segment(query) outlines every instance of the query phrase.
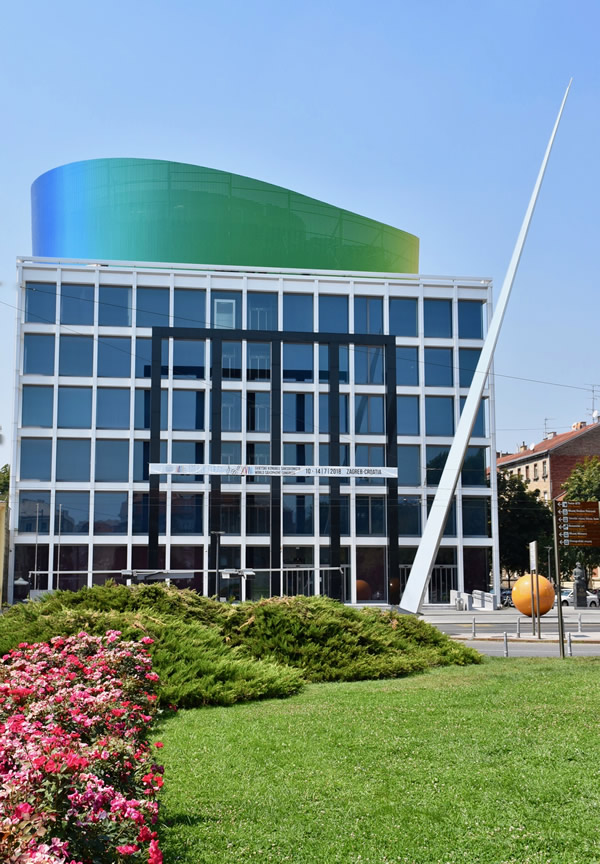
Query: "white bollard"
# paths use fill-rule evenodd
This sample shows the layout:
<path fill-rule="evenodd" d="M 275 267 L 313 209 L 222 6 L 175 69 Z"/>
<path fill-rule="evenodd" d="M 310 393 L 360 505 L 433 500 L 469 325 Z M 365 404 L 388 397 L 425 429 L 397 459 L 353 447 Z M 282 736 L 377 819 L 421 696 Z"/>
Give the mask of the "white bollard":
<path fill-rule="evenodd" d="M 521 633 L 520 632 L 520 618 L 517 618 L 516 627 L 516 634 L 517 638 L 520 638 Z"/>
<path fill-rule="evenodd" d="M 581 613 L 579 613 L 578 618 L 578 634 L 582 634 L 582 617 Z"/>
<path fill-rule="evenodd" d="M 508 635 L 506 631 L 504 633 L 504 657 L 508 657 Z"/>
<path fill-rule="evenodd" d="M 475 617 L 473 617 L 472 622 L 472 638 L 476 638 L 476 621 Z"/>
<path fill-rule="evenodd" d="M 568 632 L 567 637 L 567 653 L 569 657 L 573 657 L 572 646 L 572 636 L 571 632 Z"/>

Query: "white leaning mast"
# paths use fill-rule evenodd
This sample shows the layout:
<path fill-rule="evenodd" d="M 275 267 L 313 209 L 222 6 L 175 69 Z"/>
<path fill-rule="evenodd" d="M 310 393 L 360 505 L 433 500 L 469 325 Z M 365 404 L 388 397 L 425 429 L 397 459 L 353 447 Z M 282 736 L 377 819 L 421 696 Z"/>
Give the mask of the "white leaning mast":
<path fill-rule="evenodd" d="M 422 605 L 440 544 L 446 519 L 452 502 L 477 414 L 486 378 L 488 374 L 514 280 L 553 144 L 571 84 L 572 78 L 567 87 L 542 163 L 500 293 L 499 299 L 481 353 L 470 388 L 429 515 L 400 604 L 400 608 L 408 612 L 417 613 Z"/>

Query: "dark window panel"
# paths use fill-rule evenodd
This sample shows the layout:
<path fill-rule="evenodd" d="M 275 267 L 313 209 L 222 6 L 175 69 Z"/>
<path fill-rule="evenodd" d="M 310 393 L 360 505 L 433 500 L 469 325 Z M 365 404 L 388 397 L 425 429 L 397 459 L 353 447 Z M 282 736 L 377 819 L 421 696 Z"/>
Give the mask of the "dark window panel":
<path fill-rule="evenodd" d="M 19 494 L 18 532 L 25 533 L 49 534 L 50 514 L 50 491 L 43 491 L 21 490 Z"/>
<path fill-rule="evenodd" d="M 60 319 L 62 324 L 75 325 L 93 325 L 94 321 L 94 285 L 86 285 L 62 284 L 61 289 L 61 308 Z"/>
<path fill-rule="evenodd" d="M 247 432 L 253 432 L 268 433 L 270 430 L 270 393 L 266 392 L 255 392 L 251 391 L 246 393 L 247 407 Z"/>
<path fill-rule="evenodd" d="M 438 485 L 445 465 L 450 448 L 447 446 L 430 445 L 426 447 L 426 482 L 428 486 L 433 486 Z"/>
<path fill-rule="evenodd" d="M 169 288 L 137 287 L 136 292 L 137 299 L 136 303 L 137 307 L 136 312 L 136 327 L 142 327 L 169 326 Z"/>
<path fill-rule="evenodd" d="M 54 374 L 54 362 L 55 338 L 53 334 L 33 334 L 29 333 L 24 335 L 24 374 L 31 374 L 46 375 L 50 376 Z"/>
<path fill-rule="evenodd" d="M 136 545 L 132 546 L 132 569 L 139 570 L 148 570 L 148 546 L 147 545 Z M 158 559 L 157 563 L 158 569 L 165 569 L 165 564 L 166 558 L 164 545 L 160 545 L 158 548 Z"/>
<path fill-rule="evenodd" d="M 489 478 L 487 468 L 487 448 L 483 447 L 468 447 L 463 466 L 461 476 L 463 486 L 489 486 Z"/>
<path fill-rule="evenodd" d="M 329 383 L 329 344 L 319 344 L 319 383 Z M 349 383 L 349 349 L 348 345 L 339 345 L 339 384 L 345 384 Z"/>
<path fill-rule="evenodd" d="M 129 442 L 125 440 L 118 440 L 98 439 L 96 443 L 95 464 L 95 481 L 100 482 L 127 482 L 129 478 Z"/>
<path fill-rule="evenodd" d="M 22 414 L 21 425 L 24 427 L 31 427 L 48 428 L 53 426 L 53 398 L 54 392 L 52 387 L 44 386 L 32 386 L 24 385 L 22 393 Z"/>
<path fill-rule="evenodd" d="M 483 399 L 480 402 L 478 411 L 472 433 L 472 437 L 486 437 L 486 409 L 485 404 L 487 400 Z M 467 397 L 460 397 L 460 408 L 461 414 Z"/>
<path fill-rule="evenodd" d="M 54 548 L 54 569 L 60 571 L 60 576 L 57 587 L 63 590 L 78 590 L 87 584 L 87 576 L 82 573 L 88 569 L 88 545 L 67 545 L 61 544 L 60 549 L 56 546 Z M 75 575 L 73 571 L 78 571 L 83 574 L 83 578 Z"/>
<path fill-rule="evenodd" d="M 329 434 L 330 428 L 329 393 L 319 393 L 319 427 L 318 432 L 321 434 Z M 348 434 L 349 401 L 349 394 L 339 394 L 339 428 L 340 434 Z"/>
<path fill-rule="evenodd" d="M 248 292 L 247 297 L 247 329 L 252 330 L 277 331 L 278 327 L 278 319 L 277 294 L 262 292 Z"/>
<path fill-rule="evenodd" d="M 357 495 L 356 500 L 356 534 L 359 536 L 385 536 L 385 498 L 381 496 L 363 496 Z"/>
<path fill-rule="evenodd" d="M 59 375 L 64 376 L 71 376 L 88 377 L 92 375 L 93 369 L 93 336 L 80 336 L 60 335 L 60 341 L 59 364 Z"/>
<path fill-rule="evenodd" d="M 314 430 L 314 413 L 313 394 L 284 393 L 282 401 L 283 409 L 283 432 L 301 432 L 312 433 Z"/>
<path fill-rule="evenodd" d="M 418 386 L 419 382 L 418 348 L 414 347 L 397 346 L 396 351 L 396 382 L 398 386 Z"/>
<path fill-rule="evenodd" d="M 474 372 L 478 363 L 481 351 L 480 349 L 471 349 L 459 348 L 459 387 L 469 387 L 472 381 Z"/>
<path fill-rule="evenodd" d="M 420 451 L 420 445 L 398 445 L 398 481 L 399 485 L 410 486 L 421 486 L 421 480 Z"/>
<path fill-rule="evenodd" d="M 56 317 L 56 285 L 49 283 L 26 283 L 25 306 L 25 322 L 55 323 Z"/>
<path fill-rule="evenodd" d="M 205 342 L 200 340 L 196 341 L 192 341 L 175 339 L 173 342 L 173 378 L 180 379 L 202 380 L 205 376 Z"/>
<path fill-rule="evenodd" d="M 242 366 L 242 347 L 241 342 L 233 342 L 223 341 L 222 346 L 221 373 L 224 380 L 241 380 Z M 212 371 L 212 362 L 211 364 L 211 373 Z"/>
<path fill-rule="evenodd" d="M 151 339 L 145 338 L 137 337 L 135 343 L 135 378 L 151 378 Z M 168 378 L 168 340 L 161 340 L 161 378 Z"/>
<path fill-rule="evenodd" d="M 300 344 L 284 343 L 283 348 L 283 382 L 312 382 L 314 379 L 313 344 Z"/>
<path fill-rule="evenodd" d="M 82 387 L 62 387 L 58 387 L 58 428 L 80 428 L 87 429 L 91 428 L 92 408 L 92 388 Z"/>
<path fill-rule="evenodd" d="M 443 299 L 424 299 L 424 333 L 425 337 L 447 338 L 452 338 L 452 301 Z"/>
<path fill-rule="evenodd" d="M 20 480 L 51 480 L 52 443 L 51 439 L 33 438 L 21 438 L 20 467 Z"/>
<path fill-rule="evenodd" d="M 97 391 L 96 424 L 96 429 L 129 429 L 130 425 L 130 390 L 121 388 L 107 388 L 99 387 Z"/>
<path fill-rule="evenodd" d="M 131 339 L 128 337 L 108 337 L 104 336 L 98 339 L 98 369 L 97 373 L 99 377 L 130 377 L 131 373 Z"/>
<path fill-rule="evenodd" d="M 205 424 L 205 395 L 204 391 L 187 390 L 173 390 L 173 399 L 172 426 L 173 430 L 204 430 Z M 162 408 L 161 410 L 161 421 L 162 419 Z"/>
<path fill-rule="evenodd" d="M 183 546 L 171 545 L 171 570 L 193 570 L 202 571 L 204 566 L 204 546 L 193 546 L 187 544 Z"/>
<path fill-rule="evenodd" d="M 99 299 L 98 320 L 99 326 L 122 326 L 127 327 L 131 326 L 132 317 L 131 314 L 131 288 L 127 286 L 119 286 L 101 285 L 99 289 Z"/>
<path fill-rule="evenodd" d="M 246 500 L 246 533 L 250 535 L 269 535 L 270 531 L 270 495 L 254 495 L 248 494 Z"/>
<path fill-rule="evenodd" d="M 241 495 L 228 493 L 221 496 L 221 529 L 228 535 L 239 535 L 241 532 Z"/>
<path fill-rule="evenodd" d="M 134 397 L 134 429 L 150 429 L 151 389 L 136 389 Z M 163 431 L 167 429 L 168 413 L 168 390 L 161 390 L 160 427 Z M 176 392 L 184 392 L 182 391 L 173 391 Z"/>
<path fill-rule="evenodd" d="M 149 497 L 147 492 L 133 492 L 132 507 L 132 533 L 135 535 L 144 534 L 148 536 Z M 166 527 L 166 492 L 159 492 L 159 534 L 164 534 Z M 137 564 L 132 560 L 132 568 L 146 568 L 148 564 Z M 164 548 L 160 555 L 164 562 Z M 164 563 L 161 565 L 159 562 L 159 567 L 164 567 Z"/>
<path fill-rule="evenodd" d="M 401 395 L 396 397 L 397 407 L 397 433 L 399 436 L 412 435 L 420 435 L 419 407 L 419 396 L 405 396 Z"/>
<path fill-rule="evenodd" d="M 453 351 L 449 348 L 424 348 L 425 386 L 444 386 L 448 387 L 453 386 Z"/>
<path fill-rule="evenodd" d="M 314 534 L 314 504 L 312 495 L 286 495 L 283 495 L 283 534 L 290 535 L 305 536 Z"/>
<path fill-rule="evenodd" d="M 491 537 L 490 514 L 490 499 L 481 497 L 471 498 L 467 497 L 463 497 L 462 501 L 463 521 L 463 537 Z"/>
<path fill-rule="evenodd" d="M 486 547 L 481 548 L 473 547 L 464 547 L 463 553 L 464 586 L 466 592 L 471 593 L 476 590 L 485 591 L 489 591 L 492 583 L 491 566 L 491 550 Z"/>
<path fill-rule="evenodd" d="M 93 585 L 103 585 L 110 579 L 114 580 L 121 583 L 125 580 L 121 575 L 122 571 L 127 569 L 127 545 L 94 545 L 93 550 Z M 101 571 L 111 571 L 107 573 Z"/>
<path fill-rule="evenodd" d="M 390 335 L 405 337 L 416 337 L 418 333 L 417 304 L 417 299 L 413 298 L 391 298 L 390 301 L 389 329 Z"/>
<path fill-rule="evenodd" d="M 454 401 L 453 397 L 444 397 L 428 396 L 425 398 L 426 432 L 426 436 L 452 436 L 454 433 Z"/>
<path fill-rule="evenodd" d="M 134 445 L 133 482 L 143 482 L 149 479 L 150 440 L 135 440 Z M 160 447 L 159 462 L 167 463 L 167 440 L 160 440 Z M 180 481 L 185 478 L 193 481 L 192 475 L 172 475 L 175 482 Z M 159 483 L 166 482 L 166 475 L 159 475 Z M 173 461 L 185 461 L 173 459 Z M 188 442 L 193 444 L 195 442 Z"/>
<path fill-rule="evenodd" d="M 96 491 L 94 498 L 94 534 L 126 534 L 128 527 L 128 492 L 100 492 Z"/>
<path fill-rule="evenodd" d="M 327 496 L 321 495 L 319 499 L 319 510 L 320 536 L 330 536 L 331 530 L 331 496 Z M 349 536 L 350 532 L 350 500 L 349 496 L 345 495 L 339 498 L 333 505 L 339 508 L 340 522 L 340 532 L 341 536 Z"/>
<path fill-rule="evenodd" d="M 63 491 L 57 490 L 55 497 L 54 526 L 54 534 L 89 534 L 89 491 Z"/>
<path fill-rule="evenodd" d="M 383 348 L 375 346 L 363 346 L 357 345 L 354 350 L 355 366 L 355 382 L 358 384 L 383 384 L 384 380 L 383 369 Z"/>
<path fill-rule="evenodd" d="M 306 294 L 283 294 L 283 327 L 284 331 L 307 332 L 314 332 L 313 313 L 313 296 Z"/>
<path fill-rule="evenodd" d="M 193 327 L 204 328 L 207 326 L 206 319 L 206 291 L 196 289 L 174 288 L 174 317 L 173 326 L 178 327 Z"/>
<path fill-rule="evenodd" d="M 458 300 L 458 318 L 459 338 L 479 339 L 483 338 L 483 314 L 484 304 L 480 301 Z"/>
<path fill-rule="evenodd" d="M 421 536 L 421 499 L 417 496 L 399 496 L 398 501 L 398 510 L 399 536 L 413 536 L 417 537 Z"/>
<path fill-rule="evenodd" d="M 457 533 L 456 520 L 456 499 L 453 499 L 446 520 L 444 528 L 443 536 L 448 537 L 456 537 Z M 434 499 L 432 496 L 428 496 L 427 501 L 427 512 L 429 515 Z"/>
<path fill-rule="evenodd" d="M 89 439 L 58 439 L 56 455 L 56 480 L 66 482 L 77 481 L 88 482 L 90 478 L 90 449 L 91 443 Z"/>
<path fill-rule="evenodd" d="M 203 530 L 203 493 L 185 493 L 173 492 L 171 498 L 171 535 L 177 535 L 202 534 Z"/>
<path fill-rule="evenodd" d="M 241 431 L 241 392 L 237 391 L 222 391 L 221 422 L 223 432 L 234 432 Z"/>
<path fill-rule="evenodd" d="M 312 444 L 296 443 L 283 443 L 283 464 L 293 466 L 309 466 L 314 464 L 314 449 Z M 283 484 L 304 484 L 313 482 L 312 478 L 304 477 L 288 477 L 283 479 Z"/>
<path fill-rule="evenodd" d="M 204 464 L 204 446 L 203 442 L 176 440 L 172 441 L 172 462 L 176 464 Z M 193 483 L 204 482 L 204 475 L 196 475 L 172 474 L 172 483 Z M 136 477 L 136 464 L 134 458 L 134 480 L 140 479 L 143 480 L 148 479 L 147 474 L 148 470 L 147 465 L 149 454 L 149 449 L 147 454 L 143 453 L 144 464 L 142 469 L 146 476 Z M 136 442 L 136 446 L 139 444 L 145 444 L 150 442 Z"/>
<path fill-rule="evenodd" d="M 319 300 L 319 332 L 349 333 L 348 318 L 348 298 L 345 296 L 327 295 L 320 295 Z"/>
<path fill-rule="evenodd" d="M 47 544 L 35 544 L 15 544 L 15 555 L 14 576 L 15 580 L 20 579 L 30 580 L 31 572 L 31 587 L 38 589 L 48 589 L 48 576 L 49 548 Z M 18 586 L 15 586 L 15 599 L 19 599 Z"/>
<path fill-rule="evenodd" d="M 355 434 L 384 434 L 385 430 L 384 421 L 384 396 L 377 396 L 355 395 Z"/>
<path fill-rule="evenodd" d="M 271 376 L 271 346 L 267 343 L 259 343 L 247 342 L 247 377 L 248 381 L 269 381 Z"/>
<path fill-rule="evenodd" d="M 354 304 L 354 333 L 377 334 L 383 334 L 383 300 L 379 297 L 355 297 Z"/>

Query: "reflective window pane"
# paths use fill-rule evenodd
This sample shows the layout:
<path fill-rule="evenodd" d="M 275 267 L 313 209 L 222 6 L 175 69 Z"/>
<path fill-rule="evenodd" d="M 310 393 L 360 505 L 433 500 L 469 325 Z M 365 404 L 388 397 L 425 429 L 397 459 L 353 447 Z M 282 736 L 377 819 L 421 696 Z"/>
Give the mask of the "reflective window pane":
<path fill-rule="evenodd" d="M 329 393 L 319 393 L 319 423 L 318 434 L 329 434 L 331 422 L 329 404 Z M 349 394 L 339 394 L 339 430 L 340 434 L 348 434 L 349 398 Z"/>
<path fill-rule="evenodd" d="M 474 426 L 472 432 L 472 437 L 486 437 L 486 430 L 487 426 L 486 421 L 486 399 L 481 399 Z M 467 397 L 460 397 L 460 406 L 461 414 Z"/>
<path fill-rule="evenodd" d="M 313 344 L 298 344 L 284 343 L 283 348 L 283 382 L 312 382 L 314 379 L 313 360 Z"/>
<path fill-rule="evenodd" d="M 128 429 L 130 425 L 130 390 L 119 388 L 98 388 L 97 393 L 96 424 L 96 428 L 101 429 Z"/>
<path fill-rule="evenodd" d="M 240 342 L 226 342 L 222 342 L 222 376 L 224 380 L 240 380 L 242 367 L 242 347 Z"/>
<path fill-rule="evenodd" d="M 418 386 L 419 382 L 418 348 L 413 347 L 400 346 L 396 348 L 396 382 L 398 386 Z"/>
<path fill-rule="evenodd" d="M 68 376 L 91 377 L 93 369 L 93 337 L 89 336 L 79 336 L 61 335 L 60 340 L 59 363 L 59 375 L 64 376 Z"/>
<path fill-rule="evenodd" d="M 389 312 L 389 329 L 390 335 L 405 337 L 416 337 L 418 334 L 417 311 L 417 299 L 413 298 L 391 298 Z"/>
<path fill-rule="evenodd" d="M 54 334 L 36 334 L 28 333 L 24 335 L 24 374 L 54 375 L 54 360 L 55 338 Z"/>
<path fill-rule="evenodd" d="M 94 492 L 94 534 L 126 534 L 128 526 L 128 492 Z"/>
<path fill-rule="evenodd" d="M 151 339 L 137 337 L 135 344 L 135 378 L 151 378 Z M 168 375 L 168 340 L 161 340 L 161 377 L 165 379 Z"/>
<path fill-rule="evenodd" d="M 266 433 L 270 431 L 270 392 L 256 392 L 250 391 L 246 393 L 247 407 L 247 431 Z"/>
<path fill-rule="evenodd" d="M 61 289 L 61 304 L 60 319 L 62 324 L 93 325 L 94 321 L 94 285 L 84 285 L 62 284 Z"/>
<path fill-rule="evenodd" d="M 174 317 L 173 326 L 178 327 L 195 327 L 204 328 L 207 326 L 206 319 L 206 291 L 196 289 L 174 288 Z"/>
<path fill-rule="evenodd" d="M 136 290 L 137 304 L 136 317 L 136 327 L 143 327 L 169 326 L 169 288 L 162 288 L 138 287 Z"/>
<path fill-rule="evenodd" d="M 176 430 L 204 430 L 205 426 L 205 396 L 204 391 L 188 390 L 173 390 L 172 421 L 172 428 Z M 161 420 L 162 418 L 162 408 L 161 410 Z"/>
<path fill-rule="evenodd" d="M 319 527 L 320 535 L 324 537 L 331 535 L 331 499 L 329 495 L 321 495 L 319 499 Z M 349 536 L 350 532 L 350 499 L 348 495 L 343 495 L 333 504 L 339 511 L 340 531 L 340 536 Z"/>
<path fill-rule="evenodd" d="M 151 389 L 136 389 L 134 399 L 134 429 L 150 429 L 151 393 Z M 160 422 L 160 427 L 163 431 L 167 429 L 168 413 L 168 391 L 163 389 L 161 393 Z"/>
<path fill-rule="evenodd" d="M 383 384 L 384 380 L 383 369 L 383 348 L 376 346 L 362 346 L 358 345 L 354 347 L 355 369 L 355 383 L 360 384 Z"/>
<path fill-rule="evenodd" d="M 313 319 L 313 296 L 306 294 L 283 294 L 283 328 L 285 331 L 308 332 L 313 332 L 314 328 Z"/>
<path fill-rule="evenodd" d="M 250 330 L 257 330 L 274 331 L 278 329 L 278 321 L 277 294 L 273 293 L 253 292 L 248 292 L 247 297 L 247 328 Z"/>
<path fill-rule="evenodd" d="M 338 345 L 339 355 L 339 384 L 345 384 L 349 383 L 349 345 Z M 322 383 L 329 383 L 329 344 L 319 344 L 319 381 Z"/>
<path fill-rule="evenodd" d="M 34 438 L 21 438 L 20 469 L 20 480 L 51 480 L 51 465 L 52 443 L 50 439 Z"/>
<path fill-rule="evenodd" d="M 149 480 L 150 440 L 135 440 L 134 445 L 133 478 L 135 483 Z M 167 463 L 167 440 L 160 440 L 160 448 L 159 461 L 163 463 Z M 172 475 L 174 483 L 184 480 L 194 481 L 193 475 Z M 184 460 L 173 458 L 172 462 L 195 462 L 195 460 Z M 159 475 L 159 482 L 166 482 L 166 475 Z M 187 442 L 177 442 L 180 443 L 189 443 Z M 202 480 L 201 476 L 198 480 Z M 195 442 L 188 442 L 192 444 Z"/>
<path fill-rule="evenodd" d="M 98 439 L 96 443 L 95 460 L 95 481 L 100 482 L 127 482 L 129 478 L 129 442 L 125 440 L 110 440 Z"/>
<path fill-rule="evenodd" d="M 125 581 L 122 576 L 122 571 L 127 569 L 127 545 L 109 545 L 103 544 L 93 546 L 93 585 L 104 585 L 110 578 L 120 582 Z"/>
<path fill-rule="evenodd" d="M 421 536 L 421 499 L 417 496 L 399 496 L 398 501 L 398 512 L 399 536 L 413 536 L 417 537 Z"/>
<path fill-rule="evenodd" d="M 242 325 L 242 296 L 240 292 L 222 291 L 211 291 L 212 315 L 212 327 L 216 329 L 241 329 Z"/>
<path fill-rule="evenodd" d="M 453 353 L 452 349 L 442 348 L 424 348 L 425 386 L 453 386 Z"/>
<path fill-rule="evenodd" d="M 223 432 L 232 432 L 241 431 L 241 393 L 238 391 L 222 391 L 221 422 Z"/>
<path fill-rule="evenodd" d="M 53 399 L 54 391 L 52 387 L 44 386 L 30 386 L 24 385 L 22 393 L 22 418 L 21 422 L 23 427 L 52 427 L 53 423 Z"/>
<path fill-rule="evenodd" d="M 312 433 L 314 430 L 314 421 L 313 394 L 288 393 L 284 393 L 282 398 L 283 432 L 301 432 Z"/>
<path fill-rule="evenodd" d="M 57 491 L 55 498 L 54 529 L 55 534 L 89 534 L 89 492 L 71 491 Z"/>
<path fill-rule="evenodd" d="M 463 465 L 461 476 L 463 486 L 485 486 L 489 485 L 488 481 L 487 462 L 487 448 L 483 447 L 473 447 L 469 446 L 467 451 Z"/>
<path fill-rule="evenodd" d="M 90 439 L 58 439 L 56 454 L 56 481 L 79 481 L 88 482 L 90 478 Z"/>
<path fill-rule="evenodd" d="M 454 401 L 453 397 L 432 397 L 426 396 L 425 401 L 426 425 L 426 435 L 431 436 L 450 436 L 454 434 Z"/>
<path fill-rule="evenodd" d="M 310 495 L 286 495 L 283 495 L 283 533 L 286 535 L 312 535 L 314 532 L 314 496 Z"/>
<path fill-rule="evenodd" d="M 452 338 L 452 301 L 441 299 L 424 299 L 424 333 L 425 337 Z"/>
<path fill-rule="evenodd" d="M 319 332 L 349 333 L 348 318 L 348 298 L 344 296 L 326 295 L 320 295 L 319 300 Z"/>
<path fill-rule="evenodd" d="M 426 482 L 428 486 L 433 486 L 438 485 L 443 471 L 450 448 L 447 446 L 440 446 L 428 445 L 426 448 Z"/>
<path fill-rule="evenodd" d="M 383 334 L 383 300 L 379 297 L 355 297 L 354 304 L 354 333 L 377 334 Z"/>
<path fill-rule="evenodd" d="M 227 535 L 239 535 L 241 532 L 241 496 L 238 494 L 222 494 L 221 501 L 221 528 Z M 222 562 L 226 547 L 221 546 L 220 551 L 220 556 Z"/>
<path fill-rule="evenodd" d="M 360 536 L 384 536 L 386 532 L 385 529 L 385 498 L 380 496 L 365 496 L 357 495 L 355 512 L 356 516 L 356 534 Z"/>
<path fill-rule="evenodd" d="M 469 387 L 472 381 L 474 372 L 478 363 L 481 349 L 471 349 L 459 348 L 459 387 Z"/>
<path fill-rule="evenodd" d="M 314 449 L 312 444 L 296 443 L 283 443 L 283 464 L 293 466 L 309 466 L 314 464 Z M 288 477 L 283 479 L 283 484 L 313 484 L 313 478 L 305 477 Z"/>
<path fill-rule="evenodd" d="M 74 387 L 58 387 L 58 428 L 91 428 L 92 408 L 92 388 Z"/>
<path fill-rule="evenodd" d="M 56 317 L 56 285 L 48 283 L 26 283 L 25 306 L 25 322 L 55 323 Z"/>
<path fill-rule="evenodd" d="M 384 400 L 383 396 L 377 396 L 355 395 L 355 434 L 384 434 Z"/>
<path fill-rule="evenodd" d="M 108 337 L 104 336 L 98 339 L 98 371 L 97 373 L 99 377 L 130 377 L 131 373 L 131 339 L 127 337 Z"/>
<path fill-rule="evenodd" d="M 177 440 L 172 441 L 172 454 L 171 461 L 176 464 L 204 464 L 204 442 Z M 172 474 L 172 483 L 193 483 L 204 482 L 204 475 L 196 475 Z M 139 478 L 135 475 L 136 467 L 134 458 L 134 480 L 141 479 L 147 479 L 147 467 L 145 468 L 146 476 Z M 139 444 L 145 444 L 150 442 L 136 442 L 136 446 Z M 145 461 L 149 461 L 147 455 Z"/>
<path fill-rule="evenodd" d="M 483 338 L 483 312 L 484 304 L 480 301 L 458 300 L 458 318 L 459 338 L 464 338 L 479 339 Z"/>
<path fill-rule="evenodd" d="M 50 512 L 50 491 L 43 491 L 21 490 L 19 493 L 19 503 L 18 532 L 25 533 L 49 534 Z"/>
<path fill-rule="evenodd" d="M 420 450 L 420 445 L 398 445 L 398 484 L 402 486 L 421 486 L 421 481 Z"/>
<path fill-rule="evenodd" d="M 270 531 L 270 495 L 253 495 L 249 494 L 246 498 L 246 533 L 250 535 L 269 535 Z"/>
<path fill-rule="evenodd" d="M 171 534 L 176 535 L 203 534 L 203 494 L 194 492 L 190 493 L 177 492 L 173 492 L 171 498 Z"/>
<path fill-rule="evenodd" d="M 135 535 L 148 535 L 149 507 L 149 496 L 147 492 L 133 492 L 132 509 L 132 533 Z M 145 552 L 141 552 L 140 547 L 132 547 L 132 568 L 147 568 L 147 546 Z M 166 526 L 166 492 L 160 492 L 159 497 L 159 534 L 165 534 Z M 159 568 L 164 566 L 164 548 L 159 551 Z M 160 564 L 160 557 L 162 557 L 163 565 Z"/>
<path fill-rule="evenodd" d="M 247 381 L 269 381 L 271 376 L 271 346 L 267 343 L 261 343 L 247 342 Z"/>
<path fill-rule="evenodd" d="M 132 317 L 131 314 L 131 288 L 127 286 L 100 285 L 99 294 L 98 322 L 100 326 L 131 326 Z"/>
<path fill-rule="evenodd" d="M 400 395 L 396 397 L 397 407 L 397 435 L 420 435 L 419 409 L 419 396 L 410 396 Z"/>
<path fill-rule="evenodd" d="M 446 520 L 444 527 L 443 536 L 448 537 L 457 537 L 456 516 L 456 499 L 453 498 Z M 434 498 L 433 496 L 428 496 L 427 501 L 427 513 L 429 513 L 433 504 Z"/>
<path fill-rule="evenodd" d="M 462 501 L 463 521 L 463 536 L 468 537 L 487 537 L 491 536 L 490 514 L 490 499 L 482 497 L 473 498 L 463 497 Z"/>
<path fill-rule="evenodd" d="M 205 342 L 200 340 L 196 341 L 191 341 L 175 339 L 173 342 L 173 378 L 199 380 L 204 379 L 205 375 Z"/>

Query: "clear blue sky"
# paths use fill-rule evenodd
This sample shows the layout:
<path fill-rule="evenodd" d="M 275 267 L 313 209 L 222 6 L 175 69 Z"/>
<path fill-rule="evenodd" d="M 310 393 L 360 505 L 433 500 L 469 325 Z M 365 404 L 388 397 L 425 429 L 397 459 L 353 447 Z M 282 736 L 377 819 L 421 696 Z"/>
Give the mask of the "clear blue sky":
<path fill-rule="evenodd" d="M 310 0 L 292 4 L 278 0 L 188 0 L 105 0 L 101 4 L 33 1 L 4 3 L 0 33 L 0 214 L 0 301 L 0 356 L 3 370 L 0 415 L 6 441 L 0 448 L 0 464 L 11 459 L 14 338 L 15 256 L 31 252 L 29 186 L 40 173 L 68 161 L 111 156 L 151 157 L 221 168 L 278 184 L 408 230 L 421 238 L 421 273 L 492 277 L 499 290 L 563 92 L 571 75 L 574 82 L 518 274 L 496 357 L 498 446 L 505 450 L 543 438 L 545 417 L 549 428 L 564 432 L 575 420 L 591 418 L 592 384 L 597 384 L 596 408 L 600 408 L 598 264 L 599 242 L 600 64 L 598 54 L 600 3 L 592 0 L 422 0 L 418 2 Z"/>

